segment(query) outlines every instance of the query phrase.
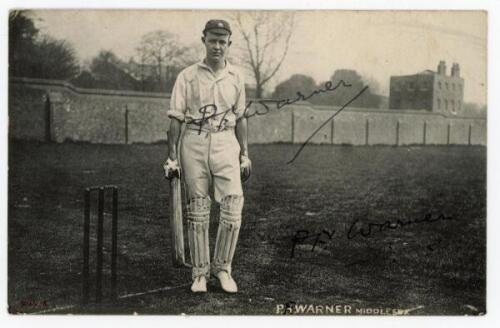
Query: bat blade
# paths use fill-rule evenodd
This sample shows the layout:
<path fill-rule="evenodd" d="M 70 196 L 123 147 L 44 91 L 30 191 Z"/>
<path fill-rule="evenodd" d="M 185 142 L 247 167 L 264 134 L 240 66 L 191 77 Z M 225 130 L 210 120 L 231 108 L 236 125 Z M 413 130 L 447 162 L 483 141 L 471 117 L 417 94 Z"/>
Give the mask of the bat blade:
<path fill-rule="evenodd" d="M 182 205 L 181 194 L 181 183 L 179 177 L 173 177 L 170 181 L 170 221 L 172 237 L 172 248 L 171 246 L 172 259 L 174 267 L 186 267 L 185 258 L 184 244 L 183 221 Z"/>

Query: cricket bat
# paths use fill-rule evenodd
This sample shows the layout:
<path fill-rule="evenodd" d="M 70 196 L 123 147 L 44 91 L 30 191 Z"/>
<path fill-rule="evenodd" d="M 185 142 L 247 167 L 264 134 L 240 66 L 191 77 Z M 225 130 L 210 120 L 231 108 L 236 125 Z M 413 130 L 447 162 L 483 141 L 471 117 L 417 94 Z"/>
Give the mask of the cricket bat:
<path fill-rule="evenodd" d="M 181 187 L 181 182 L 179 177 L 172 177 L 170 180 L 170 219 L 172 238 L 172 259 L 174 267 L 186 267 L 185 260 L 184 240 L 183 227 L 183 215 L 182 210 Z"/>
<path fill-rule="evenodd" d="M 181 184 L 181 175 L 175 175 L 169 180 L 170 186 L 169 202 L 170 204 L 170 215 L 171 237 L 172 243 L 171 248 L 172 262 L 174 267 L 184 267 L 188 266 L 185 261 L 184 239 L 183 226 L 182 195 Z M 180 139 L 175 148 L 180 149 Z M 178 161 L 180 164 L 180 158 L 178 155 Z"/>

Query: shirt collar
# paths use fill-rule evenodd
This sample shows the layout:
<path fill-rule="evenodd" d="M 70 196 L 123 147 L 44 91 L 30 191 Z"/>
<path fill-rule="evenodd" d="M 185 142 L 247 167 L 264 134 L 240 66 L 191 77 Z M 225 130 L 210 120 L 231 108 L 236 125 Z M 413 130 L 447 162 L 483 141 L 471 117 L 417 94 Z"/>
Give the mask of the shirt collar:
<path fill-rule="evenodd" d="M 223 70 L 223 74 L 221 75 L 225 75 L 226 71 L 228 73 L 235 74 L 235 70 L 233 65 L 227 60 L 225 60 L 226 65 L 224 69 Z M 212 69 L 206 64 L 204 63 L 204 59 L 202 59 L 199 63 L 198 61 L 198 66 L 208 70 L 213 73 Z"/>

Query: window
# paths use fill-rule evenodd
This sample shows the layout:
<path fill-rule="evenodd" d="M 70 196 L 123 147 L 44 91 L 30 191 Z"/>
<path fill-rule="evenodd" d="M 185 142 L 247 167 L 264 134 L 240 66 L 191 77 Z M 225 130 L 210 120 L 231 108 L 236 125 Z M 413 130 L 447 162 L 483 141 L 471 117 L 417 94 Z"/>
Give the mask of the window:
<path fill-rule="evenodd" d="M 445 82 L 445 86 L 446 90 L 449 90 L 449 86 L 447 82 Z"/>
<path fill-rule="evenodd" d="M 457 101 L 457 110 L 460 111 L 461 109 L 461 102 L 459 101 Z"/>
<path fill-rule="evenodd" d="M 447 100 L 443 101 L 445 102 L 445 110 L 448 110 L 448 101 Z"/>
<path fill-rule="evenodd" d="M 437 102 L 437 109 L 441 109 L 441 101 L 438 97 Z"/>
<path fill-rule="evenodd" d="M 451 100 L 451 105 L 452 109 L 451 107 L 452 112 L 455 112 L 455 101 L 453 100 Z"/>
<path fill-rule="evenodd" d="M 415 88 L 415 82 L 411 81 L 411 83 L 410 81 L 408 87 L 411 91 L 412 90 Z"/>
<path fill-rule="evenodd" d="M 456 84 L 452 83 L 452 90 L 455 91 L 455 85 Z"/>
<path fill-rule="evenodd" d="M 442 85 L 441 82 L 438 82 L 438 88 L 441 89 L 442 89 Z"/>

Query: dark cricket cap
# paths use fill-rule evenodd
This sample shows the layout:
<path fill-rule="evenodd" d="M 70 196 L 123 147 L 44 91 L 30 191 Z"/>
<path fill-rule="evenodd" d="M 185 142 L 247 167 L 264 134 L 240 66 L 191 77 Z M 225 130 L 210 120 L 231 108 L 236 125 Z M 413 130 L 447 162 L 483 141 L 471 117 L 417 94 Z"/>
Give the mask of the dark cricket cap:
<path fill-rule="evenodd" d="M 213 33 L 225 35 L 229 34 L 230 36 L 232 33 L 229 23 L 227 21 L 218 19 L 212 19 L 207 22 L 203 31 L 204 34 L 209 31 Z"/>

